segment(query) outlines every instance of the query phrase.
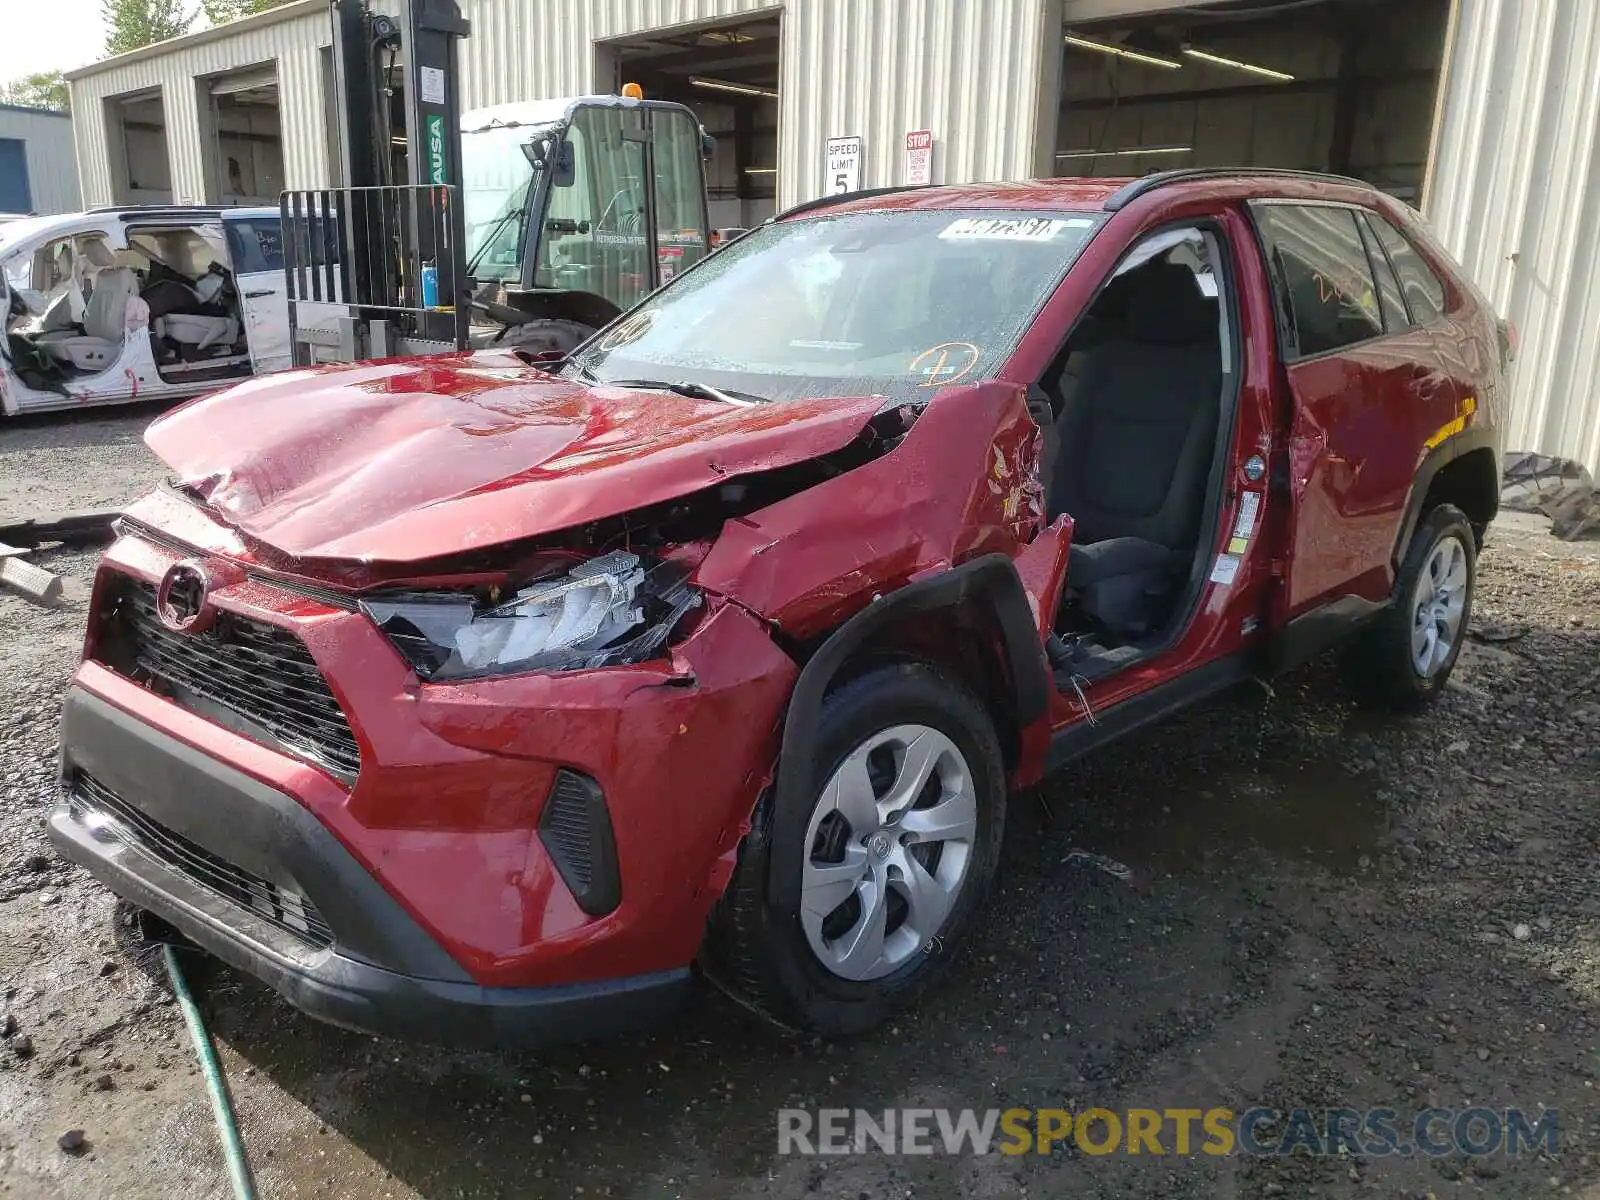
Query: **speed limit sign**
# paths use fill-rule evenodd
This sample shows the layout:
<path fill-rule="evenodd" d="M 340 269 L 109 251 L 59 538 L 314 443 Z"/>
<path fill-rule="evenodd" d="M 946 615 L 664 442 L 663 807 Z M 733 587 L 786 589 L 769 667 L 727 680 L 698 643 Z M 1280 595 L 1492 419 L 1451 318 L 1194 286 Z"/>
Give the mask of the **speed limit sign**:
<path fill-rule="evenodd" d="M 851 192 L 860 190 L 862 138 L 858 135 L 829 138 L 826 145 L 827 159 L 825 191 L 831 194 Z"/>

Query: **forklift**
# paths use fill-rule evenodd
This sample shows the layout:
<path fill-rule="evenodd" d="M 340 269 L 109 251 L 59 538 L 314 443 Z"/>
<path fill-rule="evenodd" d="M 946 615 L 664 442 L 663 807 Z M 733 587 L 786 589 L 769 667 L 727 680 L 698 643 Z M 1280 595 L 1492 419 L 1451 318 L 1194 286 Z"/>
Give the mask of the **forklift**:
<path fill-rule="evenodd" d="M 513 103 L 460 113 L 459 43 L 470 32 L 455 0 L 408 0 L 402 19 L 371 11 L 366 0 L 332 0 L 336 81 L 345 187 L 284 192 L 280 201 L 292 340 L 296 366 L 498 347 L 533 355 L 565 354 L 676 274 L 703 258 L 711 247 L 704 164 L 715 145 L 691 110 L 681 104 L 646 100 L 635 84 L 618 94 Z M 318 320 L 300 321 L 300 305 L 317 305 Z M 404 49 L 404 85 L 396 62 Z M 329 304 L 347 314 L 328 319 Z"/>

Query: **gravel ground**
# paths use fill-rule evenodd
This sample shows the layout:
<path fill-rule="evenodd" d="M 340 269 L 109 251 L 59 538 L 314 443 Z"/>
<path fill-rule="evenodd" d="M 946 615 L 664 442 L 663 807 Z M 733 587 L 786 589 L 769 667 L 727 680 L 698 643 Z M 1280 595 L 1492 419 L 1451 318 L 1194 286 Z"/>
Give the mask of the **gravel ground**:
<path fill-rule="evenodd" d="M 1600 896 L 1593 884 L 1600 839 L 1600 546 L 1556 542 L 1528 517 L 1499 522 L 1482 561 L 1475 636 L 1442 703 L 1422 718 L 1383 721 L 1355 706 L 1332 664 L 1317 664 L 1265 694 L 1236 695 L 1101 754 L 1014 803 L 1004 884 L 985 931 L 943 988 L 887 1030 L 843 1047 L 778 1037 L 709 992 L 655 1033 L 536 1057 L 455 1054 L 376 1041 L 309 1022 L 253 982 L 216 966 L 197 973 L 264 1197 L 419 1197 L 1101 1197 L 1600 1197 L 1600 1109 L 1593 1090 L 1600 1036 Z M 228 1194 L 201 1081 L 157 963 L 118 926 L 111 896 L 49 853 L 40 824 L 52 792 L 59 703 L 76 654 L 94 555 L 54 551 L 38 559 L 70 580 L 66 602 L 49 612 L 0 594 L 5 659 L 0 670 L 0 1016 L 17 1027 L 0 1056 L 0 1196 L 219 1197 Z M 1347 1107 L 1469 1105 L 1559 1109 L 1560 1153 L 1511 1159 L 1089 1157 L 1070 1149 L 1019 1158 L 800 1158 L 775 1155 L 775 1109 L 788 1106 Z M 153 481 L 157 469 L 138 441 L 147 412 L 6 426 L 0 433 L 0 515 L 126 501 Z M 1109 853 L 1133 868 L 1127 882 L 1064 860 L 1074 846 Z M 81 1128 L 87 1144 L 73 1156 L 56 1139 Z"/>

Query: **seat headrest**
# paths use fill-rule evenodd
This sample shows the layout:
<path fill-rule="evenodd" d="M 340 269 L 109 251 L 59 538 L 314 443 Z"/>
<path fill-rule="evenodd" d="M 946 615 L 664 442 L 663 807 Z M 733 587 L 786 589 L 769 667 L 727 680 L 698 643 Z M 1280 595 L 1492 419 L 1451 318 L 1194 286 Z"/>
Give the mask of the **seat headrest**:
<path fill-rule="evenodd" d="M 1182 344 L 1202 341 L 1216 334 L 1217 306 L 1200 291 L 1194 271 L 1180 264 L 1153 261 L 1124 276 L 1122 290 L 1127 335 L 1135 341 L 1152 344 Z"/>

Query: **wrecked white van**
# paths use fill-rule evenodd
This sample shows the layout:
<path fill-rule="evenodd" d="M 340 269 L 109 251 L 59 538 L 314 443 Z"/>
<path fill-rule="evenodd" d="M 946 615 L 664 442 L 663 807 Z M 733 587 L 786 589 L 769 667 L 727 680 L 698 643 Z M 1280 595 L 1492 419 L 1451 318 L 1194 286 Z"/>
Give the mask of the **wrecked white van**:
<path fill-rule="evenodd" d="M 117 208 L 16 221 L 0 226 L 0 274 L 4 281 L 5 336 L 0 345 L 0 409 L 5 415 L 192 395 L 244 377 L 289 367 L 291 351 L 279 214 L 276 209 L 164 206 Z"/>

